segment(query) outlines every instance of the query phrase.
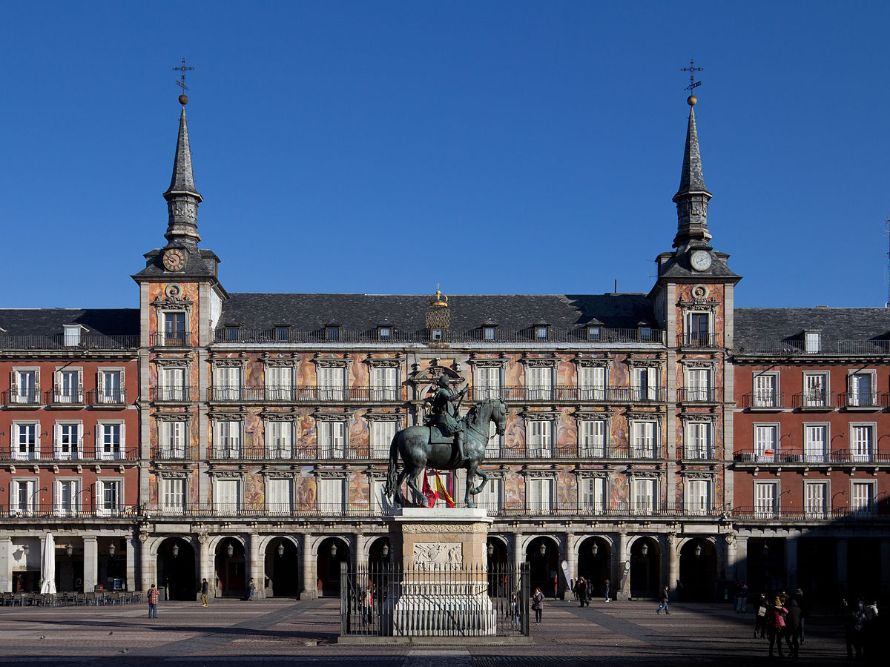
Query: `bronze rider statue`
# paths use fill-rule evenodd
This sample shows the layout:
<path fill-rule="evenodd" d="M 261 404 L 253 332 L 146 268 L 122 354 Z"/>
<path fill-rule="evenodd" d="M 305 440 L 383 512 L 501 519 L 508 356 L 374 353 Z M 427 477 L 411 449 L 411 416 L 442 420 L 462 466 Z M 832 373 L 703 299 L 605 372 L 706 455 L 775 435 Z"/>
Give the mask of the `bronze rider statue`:
<path fill-rule="evenodd" d="M 464 447 L 464 425 L 457 417 L 458 405 L 467 391 L 467 387 L 456 393 L 451 390 L 447 378 L 443 375 L 437 379 L 437 388 L 432 397 L 428 399 L 431 404 L 430 414 L 425 421 L 426 425 L 432 427 L 438 426 L 444 436 L 454 436 L 459 456 L 461 461 L 465 458 Z"/>

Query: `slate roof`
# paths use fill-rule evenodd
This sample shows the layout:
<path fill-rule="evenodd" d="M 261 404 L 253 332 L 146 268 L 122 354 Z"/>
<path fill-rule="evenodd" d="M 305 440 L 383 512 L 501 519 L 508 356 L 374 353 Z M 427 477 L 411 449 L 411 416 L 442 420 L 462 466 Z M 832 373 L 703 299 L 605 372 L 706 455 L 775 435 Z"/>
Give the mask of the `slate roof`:
<path fill-rule="evenodd" d="M 63 324 L 80 324 L 85 328 L 87 333 L 118 336 L 122 335 L 139 336 L 139 310 L 134 308 L 130 309 L 80 309 L 50 308 L 48 309 L 0 309 L 0 335 L 19 336 L 54 336 L 63 333 Z"/>
<path fill-rule="evenodd" d="M 884 308 L 736 308 L 735 313 L 735 348 L 738 352 L 780 347 L 783 343 L 802 343 L 804 330 L 821 330 L 822 350 L 830 351 L 838 341 L 890 340 L 890 309 Z"/>
<path fill-rule="evenodd" d="M 347 330 L 364 331 L 385 323 L 403 331 L 417 331 L 426 328 L 425 318 L 431 299 L 430 295 L 306 294 L 232 293 L 224 303 L 219 325 L 236 325 L 250 329 L 268 329 L 280 325 L 288 325 L 301 330 L 314 330 L 329 324 L 338 324 Z M 640 323 L 657 328 L 651 302 L 642 294 L 599 295 L 449 295 L 448 300 L 452 331 L 475 330 L 487 321 L 494 321 L 502 331 L 518 331 L 526 329 L 542 320 L 556 329 L 567 329 L 597 321 L 607 328 L 636 328 Z"/>

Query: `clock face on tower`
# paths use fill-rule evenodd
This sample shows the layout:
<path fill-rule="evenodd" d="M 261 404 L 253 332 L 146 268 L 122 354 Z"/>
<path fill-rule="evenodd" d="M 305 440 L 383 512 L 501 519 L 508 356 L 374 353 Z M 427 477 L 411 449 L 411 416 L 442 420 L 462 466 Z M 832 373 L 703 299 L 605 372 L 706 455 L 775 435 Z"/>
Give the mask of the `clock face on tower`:
<path fill-rule="evenodd" d="M 697 271 L 706 271 L 711 265 L 712 259 L 709 252 L 702 250 L 695 250 L 690 257 L 690 263 L 693 269 Z"/>
<path fill-rule="evenodd" d="M 162 262 L 165 268 L 169 271 L 182 271 L 185 265 L 185 252 L 181 249 L 173 248 L 167 250 L 163 255 Z"/>

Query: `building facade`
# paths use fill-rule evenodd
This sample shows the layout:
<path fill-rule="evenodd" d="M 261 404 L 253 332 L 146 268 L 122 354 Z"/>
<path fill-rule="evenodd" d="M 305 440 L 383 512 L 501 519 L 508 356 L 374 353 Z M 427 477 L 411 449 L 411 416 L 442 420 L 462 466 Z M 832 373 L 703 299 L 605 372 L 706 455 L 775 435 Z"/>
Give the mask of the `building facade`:
<path fill-rule="evenodd" d="M 80 585 L 163 586 L 171 599 L 191 599 L 205 577 L 217 595 L 243 595 L 252 578 L 260 595 L 311 597 L 338 593 L 340 562 L 363 566 L 390 558 L 385 484 L 393 433 L 428 417 L 430 391 L 443 377 L 453 389 L 468 387 L 463 413 L 473 402 L 501 398 L 508 413 L 503 435 L 491 428 L 484 469 L 490 480 L 476 499 L 494 518 L 487 551 L 492 563 L 530 562 L 533 585 L 554 596 L 566 589 L 561 566 L 625 597 L 652 597 L 666 583 L 687 599 L 714 599 L 736 578 L 785 585 L 801 580 L 794 559 L 836 531 L 853 528 L 849 550 L 832 541 L 838 569 L 865 539 L 887 579 L 887 539 L 880 537 L 882 407 L 866 404 L 813 412 L 777 399 L 788 392 L 809 396 L 817 383 L 799 364 L 826 374 L 825 382 L 860 401 L 888 382 L 879 348 L 837 358 L 824 346 L 802 359 L 762 356 L 763 326 L 787 316 L 788 331 L 775 329 L 775 336 L 811 335 L 809 320 L 794 332 L 794 311 L 746 311 L 733 308 L 737 276 L 712 241 L 694 109 L 690 106 L 672 249 L 657 256 L 657 279 L 649 294 L 559 295 L 408 295 L 229 293 L 222 285 L 217 254 L 201 246 L 197 221 L 202 198 L 195 185 L 186 116 L 183 106 L 167 206 L 166 245 L 145 253 L 145 267 L 133 276 L 140 289 L 139 308 L 113 316 L 55 316 L 56 311 L 0 311 L 0 377 L 10 377 L 0 423 L 10 437 L 2 483 L 10 498 L 0 531 L 0 583 L 12 591 L 34 586 L 34 554 L 46 532 L 84 552 Z M 843 311 L 833 341 L 877 336 L 887 311 Z M 822 494 L 837 493 L 843 476 L 846 497 L 823 495 L 823 513 L 793 512 L 795 502 L 811 502 L 823 477 L 832 481 Z M 76 383 L 96 400 L 57 405 L 55 393 Z M 20 398 L 47 377 L 54 381 L 51 397 L 20 405 Z M 822 423 L 825 461 L 811 463 L 816 422 Z M 464 472 L 444 476 L 456 499 L 463 500 Z M 120 389 L 123 405 L 99 401 L 108 382 Z M 770 377 L 775 377 L 777 405 L 761 406 Z M 61 341 L 34 346 L 16 338 L 36 334 Z M 78 451 L 74 460 L 66 441 L 95 433 Z M 109 450 L 111 424 L 121 424 L 120 447 Z M 112 544 L 124 571 L 102 564 Z M 872 452 L 867 463 L 851 453 L 843 464 L 835 450 Z M 794 430 L 802 460 L 790 459 L 796 439 L 782 440 Z M 121 366 L 120 384 L 102 374 Z M 872 385 L 860 378 L 859 362 L 866 363 Z M 68 337 L 85 318 L 77 346 Z M 840 430 L 849 435 L 846 447 L 833 439 Z M 81 503 L 56 500 L 76 491 Z M 104 343 L 84 343 L 96 331 Z"/>

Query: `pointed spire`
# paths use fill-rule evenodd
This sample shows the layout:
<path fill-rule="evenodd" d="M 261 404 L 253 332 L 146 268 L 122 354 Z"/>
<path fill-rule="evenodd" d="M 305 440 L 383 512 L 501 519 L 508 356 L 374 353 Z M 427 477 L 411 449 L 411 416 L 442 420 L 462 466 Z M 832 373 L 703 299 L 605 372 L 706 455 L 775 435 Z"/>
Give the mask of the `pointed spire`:
<path fill-rule="evenodd" d="M 203 198 L 197 191 L 194 180 L 185 107 L 189 99 L 184 94 L 179 97 L 182 107 L 173 170 L 170 185 L 164 195 L 168 205 L 168 228 L 165 236 L 171 244 L 195 245 L 200 239 L 197 229 L 197 209 Z"/>
<path fill-rule="evenodd" d="M 708 241 L 711 237 L 707 224 L 707 215 L 708 203 L 712 195 L 705 186 L 694 109 L 697 99 L 693 94 L 687 99 L 690 107 L 686 140 L 679 188 L 673 199 L 677 206 L 678 220 L 678 231 L 673 243 L 674 247 L 686 246 L 692 241 Z"/>

